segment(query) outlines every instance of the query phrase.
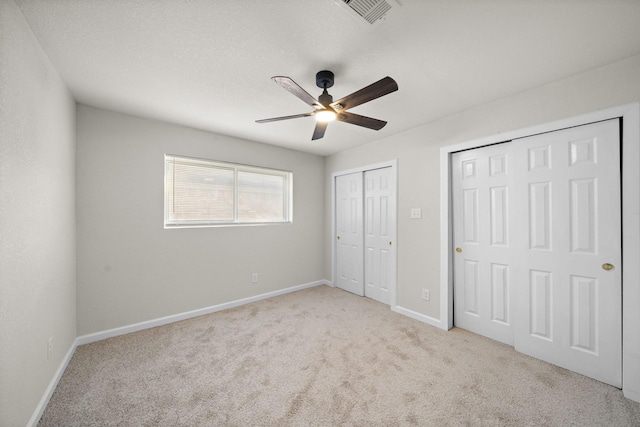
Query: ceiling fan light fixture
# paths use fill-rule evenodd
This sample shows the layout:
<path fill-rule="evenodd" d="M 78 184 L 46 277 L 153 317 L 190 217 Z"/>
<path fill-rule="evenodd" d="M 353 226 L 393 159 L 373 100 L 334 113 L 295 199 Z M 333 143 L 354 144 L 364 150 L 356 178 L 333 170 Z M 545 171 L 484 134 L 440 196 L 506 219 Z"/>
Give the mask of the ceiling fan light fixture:
<path fill-rule="evenodd" d="M 333 97 L 327 92 L 327 88 L 332 87 L 334 82 L 334 74 L 330 71 L 324 70 L 316 73 L 316 85 L 324 90 L 317 100 L 290 78 L 285 76 L 273 76 L 272 80 L 308 105 L 313 107 L 314 111 L 307 113 L 257 120 L 256 123 L 265 123 L 304 117 L 314 116 L 316 123 L 312 140 L 317 140 L 323 138 L 328 122 L 336 120 L 345 123 L 359 126 L 377 131 L 383 128 L 388 122 L 348 112 L 349 109 L 373 100 L 398 90 L 398 84 L 390 77 L 386 77 L 344 97 L 333 103 Z"/>
<path fill-rule="evenodd" d="M 328 122 L 333 121 L 336 119 L 337 115 L 334 111 L 327 109 L 323 109 L 318 111 L 314 114 L 314 116 L 317 122 Z"/>

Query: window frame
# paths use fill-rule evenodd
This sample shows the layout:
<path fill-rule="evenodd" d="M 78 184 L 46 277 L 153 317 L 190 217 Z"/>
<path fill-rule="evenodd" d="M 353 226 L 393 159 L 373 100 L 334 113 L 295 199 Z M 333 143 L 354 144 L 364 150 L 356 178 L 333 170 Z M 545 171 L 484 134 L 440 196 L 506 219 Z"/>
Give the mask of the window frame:
<path fill-rule="evenodd" d="M 164 204 L 164 229 L 215 227 L 224 227 L 270 225 L 289 224 L 293 222 L 293 172 L 289 171 L 258 166 L 199 158 L 171 154 L 165 153 L 164 158 L 163 198 Z M 171 220 L 169 215 L 170 205 L 168 198 L 168 163 L 175 160 L 182 161 L 188 164 L 197 165 L 229 170 L 233 170 L 233 220 Z M 251 221 L 239 219 L 239 191 L 238 174 L 242 172 L 282 177 L 284 181 L 283 190 L 283 219 L 269 221 L 261 220 Z"/>

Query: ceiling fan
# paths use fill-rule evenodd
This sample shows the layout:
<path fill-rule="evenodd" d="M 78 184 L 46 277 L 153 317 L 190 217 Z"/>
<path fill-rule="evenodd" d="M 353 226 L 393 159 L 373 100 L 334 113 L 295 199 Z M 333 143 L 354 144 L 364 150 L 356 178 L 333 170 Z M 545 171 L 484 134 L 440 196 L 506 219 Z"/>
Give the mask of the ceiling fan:
<path fill-rule="evenodd" d="M 312 112 L 294 115 L 257 120 L 257 124 L 312 116 L 317 120 L 312 139 L 317 140 L 324 136 L 328 122 L 335 120 L 364 127 L 375 130 L 381 130 L 388 122 L 347 112 L 347 110 L 385 95 L 398 90 L 398 85 L 392 78 L 386 77 L 372 84 L 334 102 L 332 97 L 326 90 L 334 85 L 334 73 L 325 69 L 316 74 L 316 85 L 324 90 L 317 100 L 290 78 L 283 76 L 277 76 L 271 77 L 275 82 L 309 105 L 316 109 Z"/>

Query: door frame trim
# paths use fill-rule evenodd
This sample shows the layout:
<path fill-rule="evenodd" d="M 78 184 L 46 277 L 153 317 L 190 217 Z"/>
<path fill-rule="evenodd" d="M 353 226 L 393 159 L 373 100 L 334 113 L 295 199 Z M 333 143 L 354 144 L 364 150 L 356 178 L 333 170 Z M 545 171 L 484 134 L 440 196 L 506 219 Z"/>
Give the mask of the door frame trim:
<path fill-rule="evenodd" d="M 390 292 L 390 305 L 391 309 L 395 308 L 397 303 L 397 274 L 398 270 L 397 265 L 398 248 L 397 241 L 398 231 L 397 233 L 398 219 L 398 159 L 393 159 L 388 161 L 368 165 L 332 173 L 331 178 L 331 212 L 332 218 L 331 222 L 332 256 L 331 260 L 332 278 L 332 286 L 337 286 L 337 246 L 335 237 L 336 233 L 336 204 L 335 200 L 336 192 L 336 177 L 360 172 L 361 173 L 372 170 L 391 167 L 391 172 L 394 178 L 393 196 L 395 204 L 395 223 L 392 229 L 393 239 L 396 243 L 393 252 L 392 261 L 394 265 L 394 275 Z"/>
<path fill-rule="evenodd" d="M 621 133 L 622 179 L 622 265 L 622 376 L 624 397 L 640 402 L 640 334 L 632 332 L 640 330 L 640 265 L 640 171 L 640 102 L 635 102 L 544 124 L 457 144 L 441 147 L 440 152 L 440 198 L 441 218 L 440 303 L 440 328 L 447 330 L 453 328 L 453 262 L 451 186 L 451 156 L 453 152 L 490 145 L 515 139 L 616 118 L 622 119 Z"/>

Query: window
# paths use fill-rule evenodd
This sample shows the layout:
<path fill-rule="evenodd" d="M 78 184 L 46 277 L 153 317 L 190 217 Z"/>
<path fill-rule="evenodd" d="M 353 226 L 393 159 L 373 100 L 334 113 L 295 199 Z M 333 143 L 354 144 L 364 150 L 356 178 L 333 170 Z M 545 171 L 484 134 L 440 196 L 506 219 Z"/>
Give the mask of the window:
<path fill-rule="evenodd" d="M 229 163 L 165 155 L 165 228 L 196 226 L 204 226 L 275 223 L 292 222 L 292 172 L 282 171 Z"/>

